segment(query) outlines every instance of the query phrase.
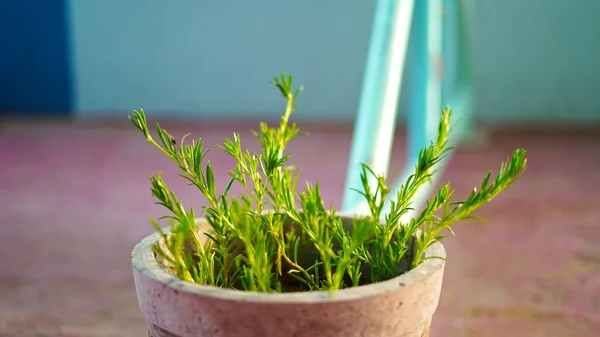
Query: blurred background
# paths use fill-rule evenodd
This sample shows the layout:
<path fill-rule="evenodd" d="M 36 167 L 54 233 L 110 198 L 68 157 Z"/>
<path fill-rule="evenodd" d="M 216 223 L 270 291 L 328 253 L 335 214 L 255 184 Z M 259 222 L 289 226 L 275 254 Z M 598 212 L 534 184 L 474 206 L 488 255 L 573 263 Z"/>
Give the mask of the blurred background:
<path fill-rule="evenodd" d="M 163 210 L 154 205 L 147 176 L 162 170 L 171 186 L 192 207 L 198 194 L 184 185 L 169 161 L 147 144 L 125 118 L 134 109 L 144 108 L 151 123 L 158 121 L 178 136 L 190 132 L 211 147 L 237 131 L 251 148 L 255 146 L 249 130 L 257 127 L 260 120 L 276 121 L 286 104 L 269 80 L 282 71 L 294 75 L 294 82 L 305 87 L 293 119 L 309 134 L 289 146 L 306 179 L 321 181 L 325 200 L 341 205 L 354 121 L 359 101 L 375 1 L 243 1 L 213 2 L 189 0 L 174 2 L 138 0 L 77 1 L 73 0 L 0 0 L 0 336 L 143 336 L 146 332 L 135 294 L 129 256 L 134 244 L 153 230 L 147 219 L 163 215 Z M 451 180 L 461 197 L 519 147 L 529 150 L 529 170 L 515 185 L 477 213 L 490 221 L 490 227 L 467 222 L 456 227 L 457 237 L 447 239 L 448 261 L 440 305 L 434 320 L 432 336 L 597 336 L 600 328 L 600 114 L 598 100 L 600 84 L 600 24 L 597 19 L 600 2 L 588 0 L 476 0 L 473 36 L 477 139 L 458 148 L 442 180 Z M 411 67 L 406 67 L 398 110 L 399 115 L 390 173 L 392 179 L 402 169 L 405 151 L 405 117 L 411 94 Z M 222 185 L 232 162 L 217 150 L 209 154 Z"/>

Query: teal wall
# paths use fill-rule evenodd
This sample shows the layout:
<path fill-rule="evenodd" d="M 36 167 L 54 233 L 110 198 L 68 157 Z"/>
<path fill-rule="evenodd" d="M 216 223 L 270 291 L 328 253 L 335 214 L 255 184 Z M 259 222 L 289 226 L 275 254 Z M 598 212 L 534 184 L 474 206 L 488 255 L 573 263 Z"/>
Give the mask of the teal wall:
<path fill-rule="evenodd" d="M 294 75 L 307 88 L 298 106 L 302 109 L 297 118 L 318 120 L 353 119 L 357 106 L 375 1 L 357 0 L 250 1 L 242 0 L 218 1 L 185 0 L 173 1 L 149 0 L 71 0 L 70 5 L 74 82 L 74 106 L 79 115 L 127 111 L 141 107 L 155 114 L 160 113 L 193 116 L 275 117 L 280 114 L 283 101 L 269 83 L 271 76 L 283 70 Z M 479 118 L 497 123 L 539 121 L 600 122 L 600 110 L 596 99 L 600 81 L 600 41 L 599 0 L 476 0 L 475 65 L 477 85 L 477 113 Z M 400 103 L 401 113 L 406 104 Z"/>
<path fill-rule="evenodd" d="M 577 123 L 600 122 L 600 105 L 598 100 L 600 85 L 600 21 L 597 16 L 600 11 L 600 0 L 476 0 L 477 27 L 475 32 L 476 54 L 475 68 L 478 84 L 478 113 L 487 120 L 500 122 L 511 121 L 552 121 Z"/>

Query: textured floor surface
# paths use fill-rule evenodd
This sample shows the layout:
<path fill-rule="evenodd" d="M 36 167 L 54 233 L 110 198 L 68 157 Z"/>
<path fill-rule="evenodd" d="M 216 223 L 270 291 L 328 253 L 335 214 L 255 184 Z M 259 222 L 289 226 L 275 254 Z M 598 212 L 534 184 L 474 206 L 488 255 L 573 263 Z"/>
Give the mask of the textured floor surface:
<path fill-rule="evenodd" d="M 162 215 L 162 209 L 153 205 L 147 175 L 163 170 L 166 179 L 189 205 L 194 205 L 196 194 L 177 178 L 172 165 L 130 128 L 89 126 L 66 123 L 24 125 L 17 123 L 6 123 L 0 130 L 0 336 L 146 336 L 144 322 L 136 302 L 129 255 L 134 244 L 152 230 L 146 218 Z M 490 221 L 490 226 L 467 222 L 455 226 L 457 237 L 446 239 L 448 259 L 440 304 L 433 323 L 432 337 L 486 336 L 598 337 L 600 323 L 600 130 L 573 132 L 503 132 L 491 134 L 488 145 L 458 149 L 444 176 L 452 181 L 461 197 L 482 179 L 488 169 L 495 169 L 517 146 L 529 149 L 529 170 L 513 187 L 477 213 Z M 321 180 L 324 198 L 340 205 L 352 130 L 347 127 L 318 127 L 309 125 L 304 128 L 312 134 L 291 144 L 294 160 L 303 170 L 303 178 Z M 176 135 L 189 131 L 195 136 L 202 136 L 211 147 L 234 131 L 241 131 L 243 140 L 252 140 L 245 130 L 255 125 L 189 125 L 174 127 Z M 222 187 L 231 161 L 217 149 L 209 154 Z M 402 158 L 402 137 L 398 137 L 391 172 L 400 172 Z"/>

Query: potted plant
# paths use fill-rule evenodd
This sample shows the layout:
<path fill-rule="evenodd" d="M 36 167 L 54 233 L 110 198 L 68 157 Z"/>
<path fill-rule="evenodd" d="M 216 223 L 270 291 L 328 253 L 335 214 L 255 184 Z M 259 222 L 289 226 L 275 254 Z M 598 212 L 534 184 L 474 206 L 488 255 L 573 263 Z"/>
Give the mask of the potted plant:
<path fill-rule="evenodd" d="M 300 134 L 298 127 L 288 122 L 300 90 L 292 91 L 292 77 L 283 75 L 273 82 L 287 101 L 287 107 L 279 125 L 273 128 L 262 122 L 258 131 L 254 133 L 261 145 L 261 152 L 252 153 L 242 147 L 240 137 L 235 134 L 218 146 L 236 160 L 236 167 L 228 172 L 231 178 L 222 191 L 217 189 L 211 163 L 205 160 L 206 152 L 201 138 L 185 144 L 185 137 L 179 142 L 157 124 L 158 143 L 151 135 L 144 111 L 135 111 L 129 118 L 150 143 L 172 160 L 181 170 L 180 175 L 199 191 L 207 201 L 199 216 L 193 209 L 187 209 L 159 175 L 150 177 L 153 196 L 169 211 L 170 227 L 163 229 L 152 220 L 157 232 L 138 243 L 132 253 L 136 289 L 140 307 L 144 314 L 150 336 L 292 337 L 309 336 L 428 336 L 431 320 L 438 303 L 444 270 L 445 252 L 440 240 L 456 221 L 475 217 L 471 213 L 510 186 L 526 169 L 525 151 L 518 148 L 501 167 L 494 180 L 489 172 L 478 189 L 473 190 L 465 200 L 453 201 L 454 191 L 449 184 L 440 187 L 421 212 L 407 223 L 400 223 L 400 217 L 410 209 L 412 195 L 431 176 L 436 165 L 450 149 L 448 145 L 451 111 L 443 109 L 435 142 L 421 151 L 414 173 L 396 195 L 391 195 L 385 179 L 363 164 L 361 193 L 369 205 L 370 215 L 338 214 L 333 208 L 326 208 L 320 194 L 319 183 L 309 183 L 301 190 L 297 189 L 298 176 L 285 151 L 287 143 Z M 228 195 L 232 184 L 239 184 L 245 192 L 238 196 Z M 374 189 L 368 184 L 372 178 L 376 183 Z"/>

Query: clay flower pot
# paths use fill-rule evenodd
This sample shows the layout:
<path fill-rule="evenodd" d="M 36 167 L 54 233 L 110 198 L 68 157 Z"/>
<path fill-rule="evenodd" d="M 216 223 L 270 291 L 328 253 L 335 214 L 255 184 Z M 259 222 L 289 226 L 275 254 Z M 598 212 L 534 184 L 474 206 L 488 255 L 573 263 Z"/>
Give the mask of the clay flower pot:
<path fill-rule="evenodd" d="M 150 337 L 213 337 L 354 337 L 419 337 L 428 336 L 432 317 L 437 307 L 441 290 L 444 267 L 444 260 L 436 258 L 424 260 L 419 266 L 395 278 L 382 282 L 344 289 L 334 292 L 331 299 L 325 291 L 306 292 L 266 293 L 252 292 L 199 285 L 180 280 L 158 264 L 151 247 L 160 240 L 160 235 L 156 233 L 145 238 L 133 248 L 132 257 L 136 289 L 140 308 L 144 314 Z M 445 257 L 445 250 L 438 241 L 426 251 L 425 256 Z M 352 220 L 349 216 L 343 220 Z"/>

